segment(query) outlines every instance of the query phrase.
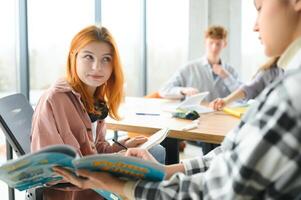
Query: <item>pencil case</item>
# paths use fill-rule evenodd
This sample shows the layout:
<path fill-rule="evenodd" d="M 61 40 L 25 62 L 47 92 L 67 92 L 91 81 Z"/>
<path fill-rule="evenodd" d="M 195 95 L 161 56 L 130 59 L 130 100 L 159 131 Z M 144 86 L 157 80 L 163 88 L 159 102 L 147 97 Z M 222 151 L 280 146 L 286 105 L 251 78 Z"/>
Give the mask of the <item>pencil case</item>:
<path fill-rule="evenodd" d="M 187 111 L 179 110 L 179 111 L 172 113 L 172 115 L 173 117 L 183 119 L 194 120 L 200 117 L 200 115 L 198 114 L 199 113 L 193 110 L 194 111 Z"/>

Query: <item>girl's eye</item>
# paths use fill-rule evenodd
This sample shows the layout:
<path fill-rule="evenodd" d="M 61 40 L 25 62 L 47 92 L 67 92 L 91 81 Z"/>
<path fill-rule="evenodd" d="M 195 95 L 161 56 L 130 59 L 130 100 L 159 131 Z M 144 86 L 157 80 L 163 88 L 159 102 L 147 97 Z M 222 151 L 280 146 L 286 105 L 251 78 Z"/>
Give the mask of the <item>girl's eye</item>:
<path fill-rule="evenodd" d="M 93 57 L 90 55 L 85 55 L 84 58 L 88 60 L 93 60 Z"/>
<path fill-rule="evenodd" d="M 110 63 L 112 59 L 110 58 L 112 57 L 104 57 L 102 60 L 103 63 Z"/>

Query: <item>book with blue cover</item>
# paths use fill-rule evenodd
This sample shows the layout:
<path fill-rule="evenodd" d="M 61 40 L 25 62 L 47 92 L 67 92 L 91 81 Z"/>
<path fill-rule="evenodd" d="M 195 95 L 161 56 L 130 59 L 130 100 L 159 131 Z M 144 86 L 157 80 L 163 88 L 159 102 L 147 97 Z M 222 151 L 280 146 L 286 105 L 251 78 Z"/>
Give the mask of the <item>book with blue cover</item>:
<path fill-rule="evenodd" d="M 0 180 L 4 181 L 10 187 L 15 188 L 21 191 L 34 187 L 45 186 L 46 183 L 57 182 L 63 178 L 52 171 L 52 167 L 56 166 L 60 166 L 68 168 L 74 171 L 77 169 L 85 169 L 93 171 L 99 171 L 108 172 L 116 176 L 131 180 L 144 179 L 154 181 L 160 181 L 164 179 L 165 175 L 164 166 L 159 164 L 133 157 L 127 157 L 117 153 L 109 154 L 96 154 L 83 157 L 79 157 L 73 147 L 66 145 L 52 145 L 34 153 L 22 156 L 17 159 L 9 161 L 0 166 Z M 121 199 L 121 197 L 105 190 L 94 190 L 107 199 Z"/>

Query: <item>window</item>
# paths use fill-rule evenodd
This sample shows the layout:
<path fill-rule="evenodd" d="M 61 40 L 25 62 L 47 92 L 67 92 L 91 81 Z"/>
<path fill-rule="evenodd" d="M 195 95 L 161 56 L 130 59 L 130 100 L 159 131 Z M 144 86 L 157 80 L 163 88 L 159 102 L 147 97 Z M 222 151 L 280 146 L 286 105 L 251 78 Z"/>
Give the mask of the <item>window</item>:
<path fill-rule="evenodd" d="M 17 90 L 17 72 L 16 68 L 17 64 L 17 44 L 16 40 L 17 36 L 17 29 L 16 31 L 17 23 L 17 0 L 6 1 L 2 0 L 0 2 L 0 24 L 2 28 L 1 30 L 0 45 L 1 43 L 0 54 L 0 98 L 16 92 Z M 5 137 L 0 128 L 0 163 L 6 162 L 6 152 Z M 7 186 L 4 182 L 0 181 L 0 187 L 1 199 L 8 199 L 8 190 Z"/>
<path fill-rule="evenodd" d="M 14 0 L 12 1 L 0 1 L 0 23 L 3 28 L 1 31 L 0 44 L 1 42 L 0 55 L 0 72 L 1 70 L 0 77 L 0 97 L 2 97 L 12 93 L 16 92 L 17 86 L 17 73 L 16 68 L 17 64 L 16 59 L 17 45 L 16 37 L 17 39 L 17 29 L 16 31 L 17 24 L 17 20 L 16 16 L 18 16 L 16 10 L 17 4 Z"/>
<path fill-rule="evenodd" d="M 249 81 L 261 65 L 265 62 L 266 58 L 264 53 L 264 49 L 258 38 L 259 37 L 258 33 L 253 32 L 253 28 L 255 23 L 257 12 L 254 6 L 254 5 L 253 1 L 242 1 L 242 57 L 242 68 L 241 73 L 243 81 Z"/>
<path fill-rule="evenodd" d="M 186 62 L 188 58 L 189 20 L 189 1 L 175 0 L 167 0 L 163 1 L 159 0 L 153 0 L 151 1 L 147 1 L 147 28 L 148 60 L 148 94 L 159 90 L 162 84 L 170 78 L 174 72 Z"/>
<path fill-rule="evenodd" d="M 67 56 L 71 40 L 76 33 L 83 28 L 94 23 L 94 1 L 78 0 L 50 0 L 46 1 L 32 0 L 28 2 L 28 27 L 30 66 L 30 95 L 31 103 L 35 104 L 39 98 L 42 91 L 46 89 L 59 78 L 65 76 L 65 67 L 67 59 Z"/>
<path fill-rule="evenodd" d="M 146 33 L 147 37 L 147 61 L 148 92 L 157 91 L 159 88 L 181 64 L 186 61 L 188 48 L 188 21 L 189 17 L 188 13 L 189 5 L 189 1 L 175 0 L 169 0 L 163 1 L 157 0 L 147 1 L 147 23 Z M 143 6 L 142 1 L 136 0 L 125 0 L 121 1 L 113 0 L 102 0 L 102 24 L 108 28 L 116 39 L 120 52 L 126 78 L 126 95 L 131 96 L 141 96 L 143 93 L 143 68 L 142 64 L 143 42 Z"/>
<path fill-rule="evenodd" d="M 120 54 L 125 76 L 125 83 L 126 95 L 131 96 L 137 96 L 142 94 L 142 85 L 139 83 L 142 83 L 141 69 L 142 69 L 141 63 L 142 41 L 141 42 L 142 34 L 142 0 L 124 0 L 120 1 L 116 0 L 102 0 L 102 11 L 101 9 L 102 17 L 102 25 L 109 29 L 116 41 Z"/>

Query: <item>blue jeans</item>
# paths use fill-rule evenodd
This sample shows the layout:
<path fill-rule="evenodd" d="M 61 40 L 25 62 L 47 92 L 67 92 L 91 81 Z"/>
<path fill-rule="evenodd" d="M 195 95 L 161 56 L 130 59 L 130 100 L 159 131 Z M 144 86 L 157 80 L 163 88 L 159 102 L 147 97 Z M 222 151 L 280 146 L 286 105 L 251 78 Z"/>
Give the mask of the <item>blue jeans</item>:
<path fill-rule="evenodd" d="M 156 160 L 162 164 L 165 164 L 166 154 L 165 148 L 164 147 L 160 145 L 157 145 L 155 146 L 150 149 L 149 150 L 149 151 Z"/>

